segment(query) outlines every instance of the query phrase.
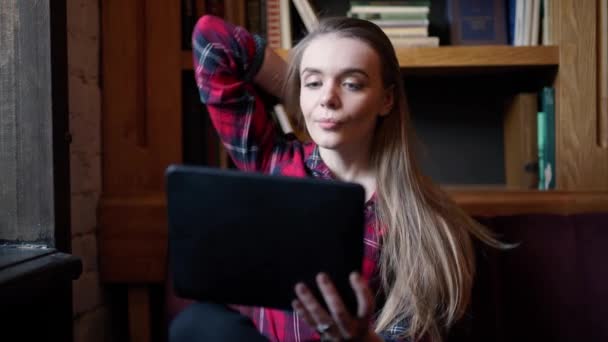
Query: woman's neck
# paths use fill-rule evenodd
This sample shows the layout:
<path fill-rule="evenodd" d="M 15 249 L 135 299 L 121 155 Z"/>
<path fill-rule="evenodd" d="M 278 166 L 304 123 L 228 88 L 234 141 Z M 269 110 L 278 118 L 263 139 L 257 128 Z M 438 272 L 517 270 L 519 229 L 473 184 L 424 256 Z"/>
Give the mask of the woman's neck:
<path fill-rule="evenodd" d="M 365 199 L 369 200 L 375 191 L 376 187 L 376 180 L 374 171 L 370 161 L 370 146 L 362 150 L 360 146 L 348 150 L 344 149 L 338 150 L 332 150 L 319 147 L 319 153 L 324 162 L 327 166 L 338 179 L 343 181 L 357 183 L 363 186 L 365 190 Z"/>

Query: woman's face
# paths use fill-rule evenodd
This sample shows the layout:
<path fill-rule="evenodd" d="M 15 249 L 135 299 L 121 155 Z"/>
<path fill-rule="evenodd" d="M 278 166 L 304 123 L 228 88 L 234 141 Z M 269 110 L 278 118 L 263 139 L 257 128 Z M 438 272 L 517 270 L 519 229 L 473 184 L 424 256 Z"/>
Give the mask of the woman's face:
<path fill-rule="evenodd" d="M 393 98 L 392 91 L 385 90 L 381 76 L 381 62 L 376 52 L 361 40 L 342 37 L 332 34 L 326 34 L 318 37 L 311 41 L 303 54 L 299 71 L 301 81 L 300 104 L 308 131 L 312 139 L 321 147 L 328 149 L 339 149 L 358 146 L 363 143 L 370 145 L 378 116 L 387 114 L 392 106 Z"/>

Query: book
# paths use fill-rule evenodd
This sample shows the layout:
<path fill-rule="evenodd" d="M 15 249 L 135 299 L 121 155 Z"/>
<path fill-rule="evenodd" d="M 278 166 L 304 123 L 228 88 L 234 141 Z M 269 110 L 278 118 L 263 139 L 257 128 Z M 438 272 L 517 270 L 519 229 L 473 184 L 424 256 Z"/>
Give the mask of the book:
<path fill-rule="evenodd" d="M 281 0 L 265 0 L 266 2 L 265 18 L 266 34 L 267 43 L 269 47 L 274 49 L 278 49 L 282 47 L 281 38 L 282 38 L 281 31 L 281 23 L 280 18 L 281 14 L 280 9 L 281 4 L 280 3 Z"/>
<path fill-rule="evenodd" d="M 279 0 L 280 10 L 280 28 L 281 42 L 280 47 L 283 49 L 290 49 L 292 46 L 292 34 L 291 21 L 290 4 L 290 0 Z"/>
<path fill-rule="evenodd" d="M 263 34 L 261 22 L 261 0 L 248 0 L 246 10 L 247 11 L 246 22 L 247 31 L 258 34 Z"/>
<path fill-rule="evenodd" d="M 541 9 L 542 7 L 542 35 L 541 39 L 542 45 L 554 45 L 553 36 L 553 15 L 552 0 L 542 0 Z"/>
<path fill-rule="evenodd" d="M 505 178 L 507 187 L 521 189 L 532 189 L 538 187 L 538 157 L 536 119 L 537 121 L 538 94 L 533 92 L 515 94 L 512 98 L 507 101 L 503 124 L 504 148 L 505 170 Z"/>
<path fill-rule="evenodd" d="M 241 26 L 246 26 L 246 16 L 247 18 L 245 3 L 241 0 L 224 0 L 224 18 L 229 22 L 236 25 Z"/>
<path fill-rule="evenodd" d="M 530 0 L 532 3 L 531 22 L 531 26 L 529 42 L 529 46 L 535 46 L 539 45 L 539 35 L 541 19 L 540 18 L 540 0 Z"/>
<path fill-rule="evenodd" d="M 260 32 L 259 30 L 260 35 L 266 39 L 267 39 L 267 0 L 260 0 L 260 12 L 259 10 L 260 16 Z"/>
<path fill-rule="evenodd" d="M 507 7 L 508 15 L 508 43 L 511 45 L 515 45 L 515 29 L 516 25 L 515 21 L 516 15 L 516 0 L 508 0 L 508 9 Z"/>
<path fill-rule="evenodd" d="M 489 0 L 485 1 L 467 0 L 448 0 L 448 16 L 450 24 L 450 41 L 451 45 L 472 45 L 495 44 L 507 44 L 506 7 L 504 0 Z"/>
<path fill-rule="evenodd" d="M 439 45 L 439 37 L 408 37 L 394 38 L 388 37 L 395 48 L 404 47 L 435 47 Z"/>
<path fill-rule="evenodd" d="M 414 20 L 414 21 L 427 20 L 428 15 L 424 13 L 355 13 L 348 11 L 346 16 L 350 17 L 368 20 L 384 20 L 405 21 Z"/>
<path fill-rule="evenodd" d="M 541 111 L 538 112 L 537 125 L 538 158 L 539 170 L 539 178 L 538 189 L 541 190 L 555 189 L 556 169 L 555 142 L 555 116 L 554 93 L 554 88 L 550 87 L 544 87 L 540 93 L 540 107 Z"/>
<path fill-rule="evenodd" d="M 424 37 L 428 36 L 428 27 L 384 27 L 382 29 L 386 35 L 390 38 L 413 37 Z"/>
<path fill-rule="evenodd" d="M 429 6 L 406 6 L 384 5 L 351 5 L 350 12 L 354 14 L 387 14 L 391 13 L 394 14 L 419 14 L 428 15 L 430 10 Z"/>
<path fill-rule="evenodd" d="M 531 45 L 532 29 L 533 5 L 533 0 L 523 0 L 524 5 L 523 13 L 524 17 L 523 21 L 522 40 L 522 45 L 527 46 Z"/>
<path fill-rule="evenodd" d="M 524 0 L 515 0 L 515 29 L 514 41 L 513 45 L 517 46 L 521 46 L 525 45 L 524 35 L 525 13 L 525 7 Z"/>
<path fill-rule="evenodd" d="M 546 141 L 547 137 L 546 133 L 547 129 L 547 122 L 546 113 L 541 111 L 537 113 L 537 138 L 538 160 L 539 171 L 538 173 L 539 177 L 538 188 L 540 190 L 546 190 L 549 188 L 549 184 L 553 176 L 551 167 L 547 165 L 547 150 Z"/>
<path fill-rule="evenodd" d="M 385 19 L 387 20 L 381 19 L 383 20 L 368 20 L 382 28 L 385 27 L 429 27 L 429 19 L 415 20 L 391 20 Z"/>
<path fill-rule="evenodd" d="M 377 6 L 427 6 L 427 7 L 431 5 L 431 0 L 351 0 L 350 2 L 351 6 L 355 5 L 360 6 L 376 5 Z"/>

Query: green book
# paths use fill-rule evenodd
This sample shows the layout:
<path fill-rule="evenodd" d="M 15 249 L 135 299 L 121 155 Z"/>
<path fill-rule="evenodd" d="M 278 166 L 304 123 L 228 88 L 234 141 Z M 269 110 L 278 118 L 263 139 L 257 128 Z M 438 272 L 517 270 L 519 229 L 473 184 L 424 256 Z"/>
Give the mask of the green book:
<path fill-rule="evenodd" d="M 540 104 L 541 110 L 538 114 L 537 121 L 539 168 L 539 190 L 544 190 L 555 189 L 556 169 L 555 144 L 555 116 L 554 93 L 554 88 L 550 87 L 545 87 L 541 90 L 540 97 Z"/>

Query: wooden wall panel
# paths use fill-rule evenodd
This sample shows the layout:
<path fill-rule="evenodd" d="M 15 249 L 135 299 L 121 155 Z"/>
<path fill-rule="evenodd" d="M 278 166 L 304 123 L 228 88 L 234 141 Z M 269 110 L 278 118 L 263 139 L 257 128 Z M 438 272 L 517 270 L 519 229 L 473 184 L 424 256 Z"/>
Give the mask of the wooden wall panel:
<path fill-rule="evenodd" d="M 104 200 L 101 205 L 99 221 L 102 228 L 100 232 L 100 269 L 102 280 L 109 282 L 131 282 L 135 283 L 148 282 L 163 282 L 166 272 L 167 250 L 167 219 L 165 197 L 160 195 L 129 197 L 117 197 Z"/>
<path fill-rule="evenodd" d="M 560 190 L 608 190 L 608 150 L 600 148 L 597 144 L 597 129 L 598 125 L 596 100 L 597 92 L 596 27 L 597 21 L 595 16 L 597 3 L 593 1 L 563 0 L 555 3 L 556 27 L 556 39 L 559 46 L 560 62 L 558 77 L 556 81 L 556 131 L 557 185 Z"/>
<path fill-rule="evenodd" d="M 122 1 L 118 0 L 102 0 L 102 122 L 103 154 L 102 158 L 103 192 L 99 208 L 100 236 L 100 270 L 103 281 L 146 282 L 163 281 L 165 274 L 167 221 L 164 200 L 164 171 L 169 164 L 182 162 L 181 106 L 181 72 L 180 1 L 148 0 Z"/>
<path fill-rule="evenodd" d="M 102 5 L 102 58 L 103 164 L 103 187 L 104 197 L 159 192 L 163 190 L 163 175 L 167 164 L 181 161 L 181 79 L 179 8 L 179 1 L 145 0 L 129 1 L 103 0 Z"/>
<path fill-rule="evenodd" d="M 608 0 L 598 0 L 598 5 L 599 7 L 597 11 L 598 15 L 597 43 L 598 49 L 597 53 L 598 73 L 598 145 L 603 148 L 608 148 Z"/>

